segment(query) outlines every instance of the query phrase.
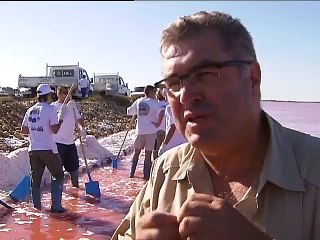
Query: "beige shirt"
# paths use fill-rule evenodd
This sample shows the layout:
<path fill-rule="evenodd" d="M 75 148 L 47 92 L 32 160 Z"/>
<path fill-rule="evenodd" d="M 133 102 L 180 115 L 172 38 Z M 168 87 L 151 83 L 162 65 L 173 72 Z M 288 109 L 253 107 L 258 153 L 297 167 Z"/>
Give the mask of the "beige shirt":
<path fill-rule="evenodd" d="M 251 222 L 274 239 L 283 240 L 320 240 L 320 139 L 315 137 L 283 127 L 266 113 L 271 133 L 269 147 L 261 174 L 255 186 L 251 186 L 241 201 L 233 206 Z M 141 216 L 155 210 L 163 211 L 177 215 L 182 205 L 189 196 L 194 193 L 214 194 L 213 185 L 209 170 L 200 152 L 188 144 L 184 144 L 165 152 L 155 163 L 152 168 L 151 178 L 138 195 L 131 207 L 129 212 L 115 232 L 112 239 L 135 239 L 135 228 Z"/>

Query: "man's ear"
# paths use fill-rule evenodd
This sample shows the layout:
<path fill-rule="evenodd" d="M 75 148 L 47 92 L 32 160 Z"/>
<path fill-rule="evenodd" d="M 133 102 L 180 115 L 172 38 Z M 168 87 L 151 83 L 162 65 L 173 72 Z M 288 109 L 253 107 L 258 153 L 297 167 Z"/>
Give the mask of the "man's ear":
<path fill-rule="evenodd" d="M 252 79 L 252 87 L 255 87 L 253 86 L 258 85 L 258 87 L 260 87 L 261 81 L 261 73 L 260 64 L 258 63 L 252 63 L 250 66 L 250 75 Z"/>
<path fill-rule="evenodd" d="M 261 73 L 260 64 L 258 63 L 251 63 L 249 67 L 250 76 L 252 92 L 253 96 L 257 96 L 260 100 L 261 96 L 260 86 L 261 84 Z"/>

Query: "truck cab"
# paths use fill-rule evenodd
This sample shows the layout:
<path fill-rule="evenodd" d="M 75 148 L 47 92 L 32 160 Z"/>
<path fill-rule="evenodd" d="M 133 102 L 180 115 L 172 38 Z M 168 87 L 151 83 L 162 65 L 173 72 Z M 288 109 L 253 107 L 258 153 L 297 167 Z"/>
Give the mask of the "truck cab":
<path fill-rule="evenodd" d="M 130 95 L 130 91 L 128 87 L 128 84 L 124 82 L 123 78 L 118 74 L 120 73 L 113 74 L 107 73 L 103 73 L 101 74 L 94 74 L 93 83 L 93 91 L 103 93 L 108 96 L 112 96 L 121 95 L 128 96 Z"/>
<path fill-rule="evenodd" d="M 71 86 L 73 82 L 76 90 L 73 96 L 80 97 L 81 95 L 80 91 L 81 91 L 79 84 L 79 80 L 84 76 L 89 81 L 88 95 L 93 89 L 91 85 L 89 77 L 85 69 L 79 66 L 79 62 L 77 65 L 66 65 L 52 66 L 46 65 L 46 76 L 32 77 L 23 77 L 20 73 L 18 80 L 18 88 L 24 88 L 29 89 L 30 95 L 35 97 L 36 91 L 37 86 L 44 83 L 49 84 L 52 89 L 56 91 L 58 86 Z"/>
<path fill-rule="evenodd" d="M 73 66 L 55 66 L 51 67 L 50 71 L 49 76 L 53 76 L 55 84 L 56 87 L 61 86 L 71 86 L 73 82 L 74 84 L 74 88 L 78 89 L 77 90 L 74 94 L 74 96 L 79 97 L 81 97 L 81 89 L 79 85 L 79 82 L 82 77 L 85 76 L 85 78 L 89 83 L 89 87 L 87 93 L 88 96 L 93 90 L 90 80 L 90 79 L 85 69 L 80 67 L 77 65 Z"/>

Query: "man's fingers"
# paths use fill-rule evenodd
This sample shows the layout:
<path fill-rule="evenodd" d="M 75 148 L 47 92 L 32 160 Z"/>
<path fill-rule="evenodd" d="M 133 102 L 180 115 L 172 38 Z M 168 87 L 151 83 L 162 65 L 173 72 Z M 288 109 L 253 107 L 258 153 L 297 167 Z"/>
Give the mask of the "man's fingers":
<path fill-rule="evenodd" d="M 178 214 L 177 219 L 179 223 L 181 222 L 184 216 L 186 216 L 186 214 L 191 214 L 192 216 L 194 211 L 195 213 L 195 214 L 201 209 L 203 208 L 210 207 L 209 205 L 212 205 L 212 203 L 217 202 L 217 203 L 222 201 L 223 200 L 212 195 L 195 193 L 188 197 L 187 199 L 182 206 L 180 212 L 180 214 Z"/>
<path fill-rule="evenodd" d="M 188 216 L 200 216 L 205 215 L 209 212 L 211 207 L 210 203 L 206 202 L 198 201 L 188 201 L 190 202 L 185 202 L 181 208 L 177 218 L 178 223 L 181 223 L 184 218 Z"/>
<path fill-rule="evenodd" d="M 215 200 L 219 198 L 216 197 L 211 195 L 198 193 L 195 193 L 188 197 L 189 198 L 185 201 L 202 201 L 210 203 Z"/>
<path fill-rule="evenodd" d="M 184 218 L 183 219 L 179 225 L 179 232 L 182 239 L 187 239 L 187 237 L 190 237 L 200 231 L 203 226 L 204 223 L 202 222 L 201 217 L 192 216 L 188 216 Z"/>
<path fill-rule="evenodd" d="M 171 240 L 180 240 L 179 227 L 176 216 L 167 213 L 157 212 L 155 211 L 142 217 L 139 222 L 136 235 L 136 239 L 143 240 L 164 240 L 162 239 Z"/>
<path fill-rule="evenodd" d="M 181 240 L 179 233 L 178 228 L 174 229 L 170 228 L 164 228 L 160 229 L 154 228 L 150 228 L 148 229 L 142 229 L 137 231 L 136 238 L 138 240 Z"/>
<path fill-rule="evenodd" d="M 187 199 L 182 206 L 179 213 L 177 217 L 178 222 L 180 223 L 184 217 L 195 212 L 199 211 L 198 207 L 203 207 L 203 206 L 211 204 L 215 199 L 215 197 L 210 195 L 205 194 L 201 194 L 195 193 L 188 197 Z"/>
<path fill-rule="evenodd" d="M 177 217 L 173 215 L 167 213 L 157 212 L 156 211 L 149 214 L 145 215 L 140 219 L 138 228 L 151 228 L 165 226 L 172 226 L 177 228 L 178 230 L 178 226 Z"/>

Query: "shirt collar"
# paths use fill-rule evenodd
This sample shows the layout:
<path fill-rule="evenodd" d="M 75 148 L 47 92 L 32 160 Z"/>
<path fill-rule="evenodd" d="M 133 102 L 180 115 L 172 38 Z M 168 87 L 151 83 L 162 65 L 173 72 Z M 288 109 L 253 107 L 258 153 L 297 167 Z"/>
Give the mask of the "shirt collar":
<path fill-rule="evenodd" d="M 263 168 L 259 177 L 257 192 L 257 196 L 268 181 L 284 189 L 294 191 L 305 191 L 304 183 L 299 171 L 295 158 L 293 149 L 290 144 L 289 137 L 286 133 L 286 129 L 263 110 L 263 113 L 267 119 L 270 131 L 270 136 L 269 145 L 265 159 Z M 200 152 L 195 149 L 189 143 L 183 148 L 179 148 L 182 150 L 179 154 L 179 169 L 172 178 L 172 180 L 182 180 L 187 177 L 189 181 L 193 186 L 196 178 L 198 182 L 200 177 L 208 176 L 209 172 L 206 164 Z"/>
<path fill-rule="evenodd" d="M 293 148 L 290 143 L 289 135 L 286 133 L 287 129 L 285 128 L 264 111 L 263 112 L 267 119 L 270 131 L 270 136 L 269 145 L 263 168 L 260 177 L 257 192 L 258 194 L 262 189 L 268 180 L 270 182 L 286 190 L 295 191 L 305 191 L 304 182 L 300 174 L 295 157 Z"/>
<path fill-rule="evenodd" d="M 210 194 L 214 194 L 214 191 L 212 181 L 209 170 L 205 161 L 203 157 L 200 152 L 196 149 L 192 147 L 190 143 L 187 143 L 183 149 L 181 154 L 178 155 L 179 161 L 179 167 L 176 173 L 171 179 L 174 180 L 182 180 L 187 179 L 189 184 L 192 186 L 195 192 Z"/>
<path fill-rule="evenodd" d="M 37 102 L 36 105 L 50 105 L 49 102 Z"/>

